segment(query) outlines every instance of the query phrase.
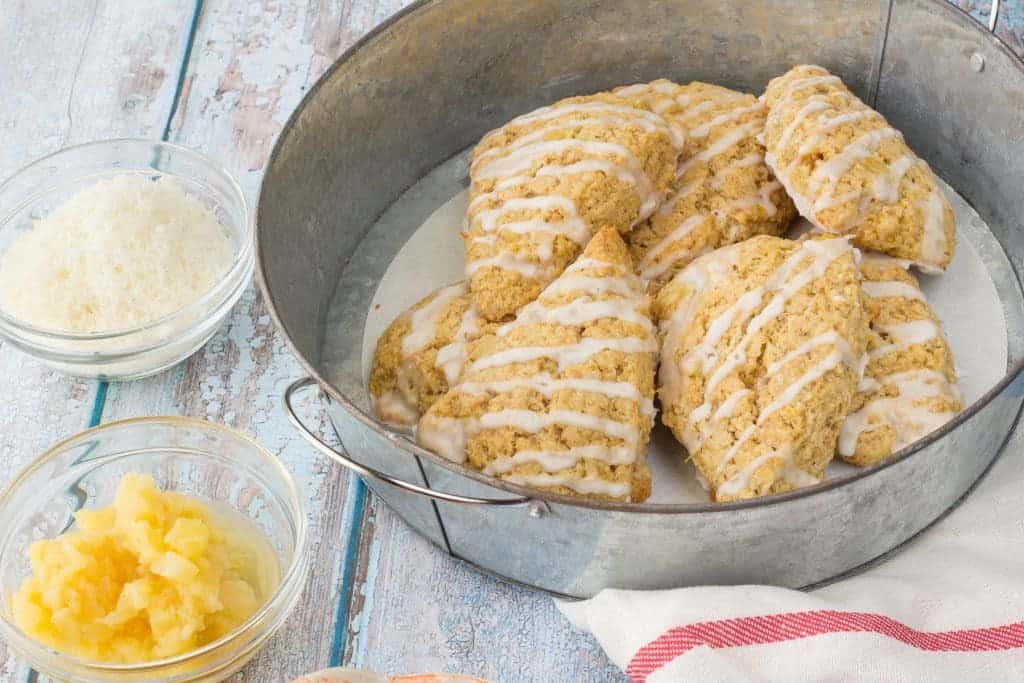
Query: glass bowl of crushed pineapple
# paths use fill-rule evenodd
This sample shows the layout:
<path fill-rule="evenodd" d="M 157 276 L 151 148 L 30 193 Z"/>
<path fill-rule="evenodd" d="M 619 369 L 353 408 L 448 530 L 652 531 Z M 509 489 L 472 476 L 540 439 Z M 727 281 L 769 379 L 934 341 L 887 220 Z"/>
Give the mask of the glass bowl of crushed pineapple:
<path fill-rule="evenodd" d="M 217 681 L 237 672 L 283 623 L 300 597 L 309 569 L 306 516 L 292 476 L 272 454 L 240 433 L 205 421 L 173 417 L 128 419 L 88 430 L 54 446 L 16 477 L 0 498 L 0 633 L 17 655 L 34 668 L 60 681 Z"/>

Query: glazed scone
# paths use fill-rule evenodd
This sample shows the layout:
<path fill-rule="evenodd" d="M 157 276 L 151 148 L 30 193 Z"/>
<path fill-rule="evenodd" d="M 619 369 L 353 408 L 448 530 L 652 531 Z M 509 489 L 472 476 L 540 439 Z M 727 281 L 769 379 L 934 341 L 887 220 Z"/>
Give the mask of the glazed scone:
<path fill-rule="evenodd" d="M 459 282 L 433 292 L 397 317 L 378 339 L 370 375 L 369 386 L 376 413 L 381 420 L 397 426 L 413 426 L 425 411 L 453 385 L 460 375 L 466 358 L 468 343 L 494 328 L 494 324 L 481 320 L 470 298 L 467 285 Z"/>
<path fill-rule="evenodd" d="M 631 253 L 642 276 L 651 281 L 651 293 L 655 293 L 689 262 L 706 252 L 762 234 L 780 235 L 796 215 L 795 206 L 765 163 L 765 149 L 758 139 L 764 128 L 766 108 L 754 96 L 701 82 L 679 85 L 666 80 L 615 89 L 615 94 L 642 102 L 682 129 L 686 137 L 683 153 L 666 202 L 645 222 L 635 228 L 628 236 Z"/>
<path fill-rule="evenodd" d="M 821 66 L 798 66 L 769 83 L 764 98 L 769 110 L 764 135 L 769 163 L 802 214 L 823 232 L 853 236 L 855 245 L 907 260 L 929 271 L 941 271 L 951 262 L 955 245 L 955 222 L 953 210 L 927 163 L 916 156 L 905 143 L 902 135 Z"/>
<path fill-rule="evenodd" d="M 797 242 L 769 236 L 759 236 L 697 258 L 660 291 L 654 305 L 663 342 L 658 385 L 663 421 L 683 444 L 701 475 L 706 479 L 714 500 L 727 501 L 781 492 L 819 481 L 834 455 L 839 432 L 855 392 L 868 334 L 863 314 L 855 251 L 844 238 L 826 238 Z"/>
<path fill-rule="evenodd" d="M 471 184 L 465 241 L 467 274 L 474 300 L 485 320 L 500 320 L 530 302 L 573 261 L 598 229 L 611 226 L 624 233 L 649 216 L 664 199 L 682 146 L 682 134 L 659 115 L 609 93 L 567 99 L 519 117 L 485 136 L 474 150 L 470 173 Z"/>
<path fill-rule="evenodd" d="M 442 456 L 513 483 L 568 495 L 638 502 L 650 494 L 650 473 L 645 459 L 653 417 L 654 372 L 657 341 L 642 280 L 634 274 L 626 246 L 614 228 L 604 228 L 592 240 L 581 257 L 546 288 L 537 300 L 521 310 L 516 320 L 473 342 L 462 379 L 421 418 L 417 431 L 418 443 Z"/>
<path fill-rule="evenodd" d="M 921 292 L 915 279 L 898 260 L 867 254 L 861 263 L 864 308 L 871 330 L 868 345 L 868 361 L 848 418 L 843 424 L 838 447 L 839 455 L 849 463 L 862 466 L 874 464 L 936 429 L 956 415 L 961 405 L 952 356 L 938 321 Z"/>

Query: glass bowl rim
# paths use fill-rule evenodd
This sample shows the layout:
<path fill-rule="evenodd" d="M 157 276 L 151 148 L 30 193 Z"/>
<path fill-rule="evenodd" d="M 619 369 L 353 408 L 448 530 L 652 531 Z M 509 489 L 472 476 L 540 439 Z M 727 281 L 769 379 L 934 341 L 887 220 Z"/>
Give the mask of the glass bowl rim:
<path fill-rule="evenodd" d="M 85 429 L 59 441 L 18 471 L 12 479 L 0 492 L 0 508 L 4 505 L 14 490 L 28 478 L 70 444 L 83 438 L 121 427 L 139 425 L 169 425 L 173 427 L 197 427 L 214 431 L 243 443 L 259 454 L 286 484 L 290 506 L 295 513 L 292 521 L 295 529 L 294 548 L 290 562 L 275 590 L 249 618 L 221 637 L 198 648 L 170 657 L 145 662 L 109 663 L 87 660 L 46 646 L 27 634 L 0 610 L 0 624 L 19 640 L 21 649 L 44 653 L 72 666 L 97 672 L 123 672 L 136 673 L 179 665 L 212 653 L 222 646 L 251 631 L 282 606 L 288 608 L 289 595 L 304 584 L 308 571 L 308 521 L 304 500 L 300 495 L 294 478 L 277 457 L 254 439 L 238 430 L 210 421 L 188 416 L 144 416 L 113 421 Z"/>
<path fill-rule="evenodd" d="M 133 327 L 101 332 L 70 332 L 35 326 L 0 310 L 0 331 L 8 332 L 7 328 L 17 333 L 33 335 L 45 340 L 74 341 L 97 341 L 128 338 L 135 334 L 155 329 L 179 319 L 185 319 L 195 312 L 215 308 L 220 299 L 224 298 L 221 292 L 227 283 L 246 279 L 246 273 L 254 268 L 254 222 L 248 200 L 237 179 L 219 162 L 202 152 L 167 141 L 137 137 L 120 137 L 94 140 L 64 147 L 31 161 L 20 167 L 0 184 L 0 195 L 25 174 L 67 153 L 114 146 L 120 144 L 142 144 L 157 148 L 167 149 L 196 161 L 226 181 L 229 195 L 241 205 L 242 219 L 239 229 L 241 238 L 231 265 L 207 292 L 194 301 L 159 318 Z M 0 230 L 7 226 L 13 215 L 49 193 L 51 188 L 29 194 L 17 203 L 12 210 L 0 216 Z M 130 174 L 143 169 L 109 167 L 118 174 Z M 189 176 L 165 172 L 165 176 L 195 180 Z"/>

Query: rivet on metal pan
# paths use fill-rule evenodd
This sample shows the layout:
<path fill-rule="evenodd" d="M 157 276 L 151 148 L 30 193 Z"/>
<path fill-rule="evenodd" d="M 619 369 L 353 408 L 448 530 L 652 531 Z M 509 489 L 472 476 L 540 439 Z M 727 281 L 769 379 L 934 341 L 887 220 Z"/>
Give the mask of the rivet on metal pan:
<path fill-rule="evenodd" d="M 980 53 L 976 52 L 971 55 L 970 60 L 971 66 L 975 72 L 982 72 L 985 66 L 985 61 L 983 56 Z"/>
<path fill-rule="evenodd" d="M 544 501 L 538 500 L 533 500 L 528 504 L 527 513 L 531 518 L 541 518 L 550 512 L 550 509 Z"/>

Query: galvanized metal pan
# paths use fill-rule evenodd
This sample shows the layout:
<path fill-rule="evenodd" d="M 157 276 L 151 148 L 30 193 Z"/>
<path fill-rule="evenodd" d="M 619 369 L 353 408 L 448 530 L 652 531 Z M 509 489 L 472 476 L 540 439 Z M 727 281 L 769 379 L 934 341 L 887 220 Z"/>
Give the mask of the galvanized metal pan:
<path fill-rule="evenodd" d="M 1019 275 L 1024 262 L 1021 218 L 1024 214 L 1024 65 L 987 30 L 942 0 L 710 3 L 688 0 L 624 3 L 614 0 L 524 0 L 509 4 L 479 0 L 423 0 L 376 29 L 340 58 L 298 106 L 275 146 L 263 183 L 257 214 L 257 278 L 274 319 L 308 374 L 286 390 L 286 407 L 297 427 L 321 452 L 363 476 L 368 485 L 413 526 L 448 552 L 495 574 L 552 592 L 586 597 L 605 587 L 660 588 L 709 583 L 762 583 L 798 587 L 827 580 L 888 552 L 930 524 L 965 493 L 996 457 L 1024 402 L 1024 302 Z M 374 421 L 359 361 L 366 316 L 377 282 L 408 234 L 377 220 L 408 189 L 507 118 L 565 96 L 661 77 L 684 81 L 699 79 L 758 93 L 770 78 L 801 62 L 819 63 L 836 73 L 902 131 L 911 145 L 977 212 L 992 235 L 985 258 L 1006 319 L 1008 358 L 1004 378 L 948 425 L 879 465 L 788 494 L 727 504 L 624 504 L 593 502 L 540 493 L 491 479 L 427 452 Z M 344 450 L 323 444 L 293 412 L 294 394 L 316 387 L 322 394 Z M 420 197 L 424 210 L 441 205 L 450 196 Z M 325 354 L 324 338 L 348 352 Z"/>

